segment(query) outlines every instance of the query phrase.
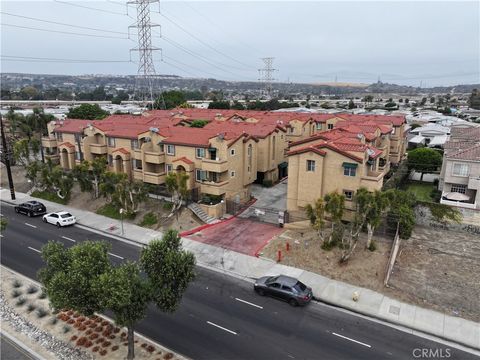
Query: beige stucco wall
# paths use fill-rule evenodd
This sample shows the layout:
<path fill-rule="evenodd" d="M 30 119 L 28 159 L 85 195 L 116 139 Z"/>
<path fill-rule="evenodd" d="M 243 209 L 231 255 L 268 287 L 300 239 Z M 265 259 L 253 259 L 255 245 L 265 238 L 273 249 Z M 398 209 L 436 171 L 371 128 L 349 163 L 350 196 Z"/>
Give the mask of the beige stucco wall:
<path fill-rule="evenodd" d="M 215 205 L 199 204 L 199 205 L 205 213 L 209 216 L 217 219 L 222 217 L 226 212 L 226 202 L 222 202 Z"/>

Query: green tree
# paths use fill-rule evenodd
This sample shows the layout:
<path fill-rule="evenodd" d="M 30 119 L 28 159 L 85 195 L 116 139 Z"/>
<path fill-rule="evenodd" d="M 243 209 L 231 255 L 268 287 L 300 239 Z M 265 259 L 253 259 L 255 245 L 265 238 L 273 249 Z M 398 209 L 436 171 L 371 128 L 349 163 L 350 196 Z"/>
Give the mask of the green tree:
<path fill-rule="evenodd" d="M 84 160 L 79 164 L 74 166 L 73 170 L 72 171 L 73 176 L 78 183 L 79 183 L 81 191 L 84 192 L 88 192 L 92 190 L 92 182 L 90 181 L 89 170 L 90 166 L 89 162 Z"/>
<path fill-rule="evenodd" d="M 70 108 L 68 114 L 67 112 L 67 117 L 73 119 L 82 119 L 95 120 L 99 120 L 103 119 L 110 114 L 106 111 L 102 110 L 98 104 L 83 104 L 77 107 Z"/>
<path fill-rule="evenodd" d="M 207 120 L 194 120 L 190 123 L 190 127 L 197 128 L 202 128 L 210 122 Z"/>
<path fill-rule="evenodd" d="M 324 200 L 320 198 L 315 201 L 314 205 L 308 204 L 306 207 L 306 213 L 311 222 L 312 228 L 317 231 L 318 235 L 322 242 L 324 241 L 325 217 L 325 205 Z"/>
<path fill-rule="evenodd" d="M 213 101 L 210 103 L 209 104 L 208 109 L 230 109 L 230 103 L 227 99 L 227 101 Z"/>
<path fill-rule="evenodd" d="M 359 205 L 357 211 L 363 214 L 367 228 L 367 242 L 366 247 L 370 249 L 372 246 L 372 238 L 375 231 L 381 223 L 383 216 L 389 205 L 389 200 L 387 195 L 383 192 L 379 191 L 369 192 L 364 188 L 360 188 L 357 192 L 356 197 L 356 201 Z"/>
<path fill-rule="evenodd" d="M 352 109 L 356 108 L 355 104 L 353 100 L 354 99 L 350 99 L 348 105 L 348 109 Z"/>
<path fill-rule="evenodd" d="M 479 89 L 473 89 L 471 94 L 468 100 L 469 107 L 475 109 L 480 110 L 480 92 L 477 90 Z"/>
<path fill-rule="evenodd" d="M 427 148 L 418 148 L 409 152 L 407 160 L 407 165 L 409 170 L 415 170 L 421 172 L 421 176 L 420 181 L 423 181 L 423 176 L 425 172 L 437 171 L 438 167 L 442 165 L 442 155 L 437 151 L 433 149 Z"/>
<path fill-rule="evenodd" d="M 241 103 L 237 101 L 236 101 L 232 104 L 231 109 L 238 110 L 245 110 L 245 106 Z"/>
<path fill-rule="evenodd" d="M 154 109 L 163 109 L 163 104 L 165 105 L 165 109 L 172 109 L 186 102 L 185 93 L 181 91 L 175 90 L 170 90 L 172 91 L 167 91 L 162 93 L 160 97 L 155 100 L 154 105 Z"/>
<path fill-rule="evenodd" d="M 170 229 L 164 233 L 162 240 L 153 240 L 147 247 L 143 249 L 140 258 L 141 264 L 149 280 L 152 291 L 152 297 L 153 301 L 160 310 L 164 312 L 172 312 L 177 309 L 183 295 L 189 284 L 194 278 L 195 258 L 193 254 L 182 249 L 181 244 L 181 239 L 177 231 Z"/>
<path fill-rule="evenodd" d="M 336 192 L 332 192 L 324 196 L 325 206 L 325 211 L 330 215 L 331 223 L 331 233 L 328 239 L 325 243 L 325 246 L 328 247 L 336 244 L 343 239 L 343 232 L 344 230 L 341 222 L 344 214 L 345 206 L 345 196 Z"/>
<path fill-rule="evenodd" d="M 388 199 L 389 204 L 387 214 L 387 223 L 391 229 L 398 229 L 400 238 L 404 239 L 408 239 L 411 235 L 416 222 L 414 210 L 416 199 L 413 193 L 396 189 L 392 189 L 385 192 L 385 195 Z"/>
<path fill-rule="evenodd" d="M 151 300 L 151 288 L 148 280 L 141 275 L 141 270 L 138 263 L 131 262 L 127 262 L 117 267 L 112 267 L 107 271 L 99 276 L 95 282 L 95 291 L 98 295 L 100 300 L 101 306 L 106 309 L 110 309 L 114 314 L 115 324 L 127 327 L 127 334 L 128 348 L 127 359 L 134 359 L 134 328 L 136 324 L 145 317 L 148 305 Z"/>
<path fill-rule="evenodd" d="M 435 103 L 435 97 L 433 96 L 431 97 L 430 98 L 430 103 L 433 104 Z"/>
<path fill-rule="evenodd" d="M 55 309 L 70 308 L 88 316 L 104 310 L 103 299 L 99 296 L 95 286 L 97 280 L 99 276 L 107 272 L 111 267 L 109 256 L 108 254 L 109 246 L 106 242 L 100 242 L 86 241 L 67 249 L 62 243 L 49 241 L 42 249 L 42 257 L 46 266 L 39 271 L 39 278 L 47 293 L 51 306 Z"/>

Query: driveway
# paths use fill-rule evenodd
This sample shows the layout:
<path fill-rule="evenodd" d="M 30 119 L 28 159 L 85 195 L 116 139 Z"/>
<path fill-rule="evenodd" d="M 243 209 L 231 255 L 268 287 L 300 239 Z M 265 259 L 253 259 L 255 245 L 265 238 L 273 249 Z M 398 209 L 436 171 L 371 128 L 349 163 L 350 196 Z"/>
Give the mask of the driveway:
<path fill-rule="evenodd" d="M 214 225 L 194 234 L 187 236 L 187 238 L 248 255 L 254 256 L 258 250 L 262 248 L 275 236 L 284 231 L 282 228 L 274 225 L 237 217 Z"/>

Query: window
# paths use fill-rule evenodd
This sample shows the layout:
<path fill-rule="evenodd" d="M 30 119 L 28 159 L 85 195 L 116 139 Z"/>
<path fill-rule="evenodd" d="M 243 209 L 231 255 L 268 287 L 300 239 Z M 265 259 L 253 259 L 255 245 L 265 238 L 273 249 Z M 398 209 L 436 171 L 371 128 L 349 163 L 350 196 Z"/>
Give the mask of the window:
<path fill-rule="evenodd" d="M 327 127 L 328 130 L 330 130 L 334 128 L 334 124 L 328 124 Z"/>
<path fill-rule="evenodd" d="M 131 148 L 137 150 L 135 149 L 139 149 L 139 143 L 138 139 L 133 139 L 135 140 L 131 140 Z"/>
<path fill-rule="evenodd" d="M 351 190 L 344 190 L 343 193 L 345 197 L 345 199 L 349 201 L 353 200 L 353 191 Z"/>
<path fill-rule="evenodd" d="M 288 286 L 284 285 L 282 285 L 282 289 L 283 291 L 292 292 L 292 288 Z"/>
<path fill-rule="evenodd" d="M 349 176 L 353 177 L 356 176 L 356 168 L 350 167 L 344 167 L 344 174 L 345 176 Z"/>
<path fill-rule="evenodd" d="M 115 138 L 109 137 L 107 139 L 108 142 L 108 146 L 111 147 L 115 147 Z"/>
<path fill-rule="evenodd" d="M 175 155 L 175 146 L 173 145 L 167 145 L 166 147 L 166 151 L 167 155 Z"/>
<path fill-rule="evenodd" d="M 315 161 L 313 160 L 307 160 L 306 163 L 306 171 L 310 172 L 314 172 L 315 170 Z"/>
<path fill-rule="evenodd" d="M 289 133 L 291 133 L 291 135 L 294 131 L 293 127 L 290 127 L 289 129 Z"/>
<path fill-rule="evenodd" d="M 138 159 L 134 159 L 135 169 L 140 170 L 142 170 L 142 160 Z"/>
<path fill-rule="evenodd" d="M 112 155 L 108 155 L 108 165 L 111 166 L 113 165 L 113 157 Z"/>
<path fill-rule="evenodd" d="M 195 171 L 196 177 L 196 181 L 202 181 L 206 180 L 206 171 L 200 169 L 196 169 L 196 173 Z"/>
<path fill-rule="evenodd" d="M 235 149 L 231 149 L 230 152 L 231 156 L 235 156 L 235 152 L 236 154 Z"/>
<path fill-rule="evenodd" d="M 203 148 L 196 148 L 196 158 L 204 158 L 205 156 L 205 149 Z"/>
<path fill-rule="evenodd" d="M 75 154 L 75 159 L 79 161 L 81 161 L 81 153 L 78 151 L 76 151 Z"/>
<path fill-rule="evenodd" d="M 322 130 L 322 124 L 320 123 L 316 123 L 316 130 Z"/>
<path fill-rule="evenodd" d="M 392 127 L 392 132 L 391 133 L 392 135 L 395 134 L 396 128 L 394 127 Z"/>
<path fill-rule="evenodd" d="M 164 152 L 165 151 L 164 148 L 164 144 L 159 143 L 160 152 Z"/>
<path fill-rule="evenodd" d="M 453 168 L 452 175 L 456 176 L 467 177 L 469 174 L 469 166 L 466 164 L 459 163 L 455 163 L 453 166 Z"/>
<path fill-rule="evenodd" d="M 168 173 L 172 172 L 173 168 L 171 164 L 166 164 L 165 167 L 165 172 Z"/>
<path fill-rule="evenodd" d="M 231 171 L 230 173 L 230 177 L 233 177 L 231 178 L 235 177 L 235 171 Z"/>
<path fill-rule="evenodd" d="M 55 133 L 57 141 L 63 141 L 63 134 L 61 133 Z"/>
<path fill-rule="evenodd" d="M 451 192 L 455 192 L 463 194 L 467 193 L 466 192 L 466 185 L 462 184 L 452 184 L 451 187 Z"/>

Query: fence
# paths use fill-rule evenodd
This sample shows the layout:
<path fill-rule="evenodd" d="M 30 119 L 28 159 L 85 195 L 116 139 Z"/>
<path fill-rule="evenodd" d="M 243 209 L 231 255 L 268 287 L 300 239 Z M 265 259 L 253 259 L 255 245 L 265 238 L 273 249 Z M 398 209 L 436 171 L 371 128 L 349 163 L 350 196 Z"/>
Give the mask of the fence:
<path fill-rule="evenodd" d="M 384 282 L 384 286 L 388 287 L 388 282 L 392 272 L 396 259 L 400 245 L 401 239 L 400 241 L 399 232 L 399 227 L 397 224 L 397 229 L 395 235 L 391 251 L 389 260 L 387 266 Z"/>

